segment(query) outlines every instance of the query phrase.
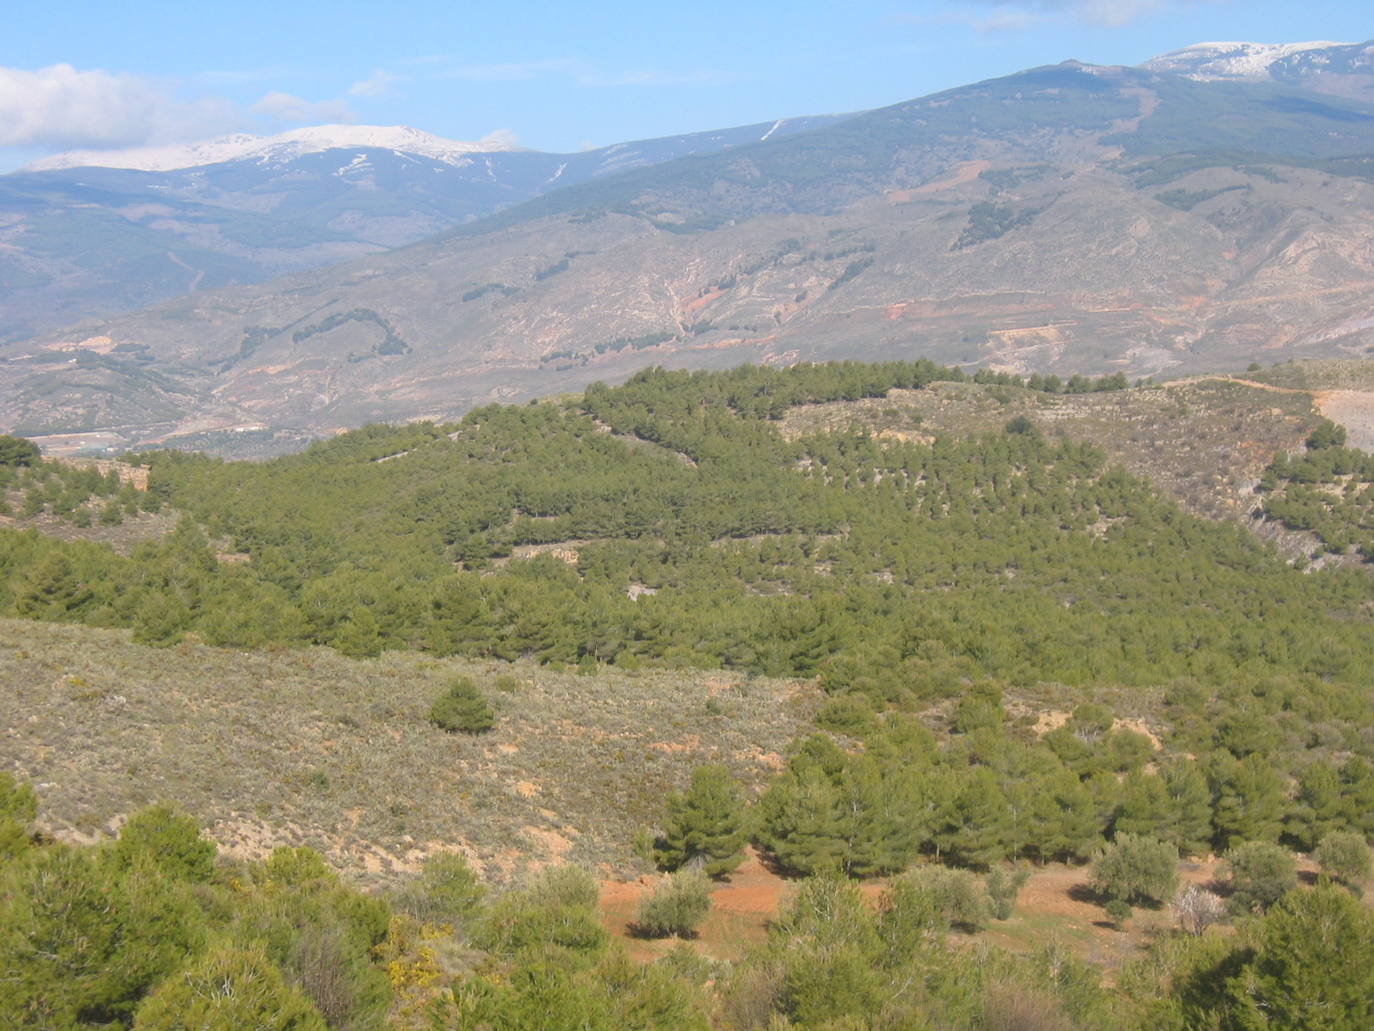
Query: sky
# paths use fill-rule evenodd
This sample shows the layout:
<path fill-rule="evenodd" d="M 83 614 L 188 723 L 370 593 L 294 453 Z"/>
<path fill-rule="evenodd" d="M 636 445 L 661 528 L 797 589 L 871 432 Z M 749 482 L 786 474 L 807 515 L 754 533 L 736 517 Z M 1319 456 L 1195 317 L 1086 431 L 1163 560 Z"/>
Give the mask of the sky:
<path fill-rule="evenodd" d="M 1072 59 L 1101 64 L 1133 64 L 1192 43 L 1215 40 L 1360 42 L 1374 37 L 1374 5 L 1362 0 L 852 0 L 842 3 L 807 0 L 701 0 L 669 6 L 646 2 L 483 2 L 419 0 L 390 4 L 311 0 L 239 1 L 93 0 L 15 0 L 0 36 L 0 172 L 53 152 L 199 140 L 234 132 L 267 134 L 324 122 L 405 125 L 455 139 L 476 140 L 493 134 L 537 150 L 562 151 L 801 115 L 865 110 L 1030 67 Z"/>

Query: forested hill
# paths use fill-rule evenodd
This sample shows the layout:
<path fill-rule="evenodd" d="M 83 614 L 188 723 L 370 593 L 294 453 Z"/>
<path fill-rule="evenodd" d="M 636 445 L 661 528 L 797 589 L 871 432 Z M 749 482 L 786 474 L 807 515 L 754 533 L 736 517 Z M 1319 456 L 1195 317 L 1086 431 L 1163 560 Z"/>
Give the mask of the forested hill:
<path fill-rule="evenodd" d="M 182 515 L 178 529 L 123 556 L 99 544 L 0 532 L 0 610 L 33 618 L 133 627 L 136 640 L 170 644 L 191 633 L 216 646 L 323 643 L 355 656 L 393 649 L 583 664 L 718 666 L 770 674 L 821 675 L 829 688 L 858 685 L 881 697 L 939 692 L 973 674 L 1022 682 L 1160 684 L 1177 677 L 1314 676 L 1365 685 L 1374 666 L 1370 579 L 1357 571 L 1300 574 L 1238 527 L 1198 521 L 1106 460 L 1103 451 L 1050 434 L 1025 417 L 979 438 L 875 436 L 857 429 L 785 439 L 777 420 L 794 406 L 964 378 L 961 372 L 919 362 L 739 369 L 725 374 L 645 371 L 625 385 L 558 402 L 478 409 L 453 425 L 371 426 L 266 464 L 244 464 L 172 452 L 146 455 L 151 490 L 142 503 L 126 488 L 99 514 L 145 503 Z M 50 463 L 7 470 L 12 507 L 73 511 L 72 489 Z M 1120 387 L 1119 380 L 1079 381 L 1074 389 Z"/>
<path fill-rule="evenodd" d="M 1140 415 L 1153 392 L 1176 419 L 1188 413 L 1179 391 L 1105 378 L 1031 381 L 915 363 L 641 373 L 624 385 L 537 404 L 480 408 L 454 424 L 363 428 L 270 463 L 233 463 L 173 451 L 142 456 L 148 477 L 42 460 L 28 442 L 0 436 L 0 615 L 104 627 L 2 623 L 0 721 L 10 728 L 0 800 L 0 1025 L 178 1031 L 201 1005 L 216 1028 L 676 1031 L 1043 1028 L 1070 1031 L 1364 1031 L 1374 996 L 1374 924 L 1364 901 L 1374 829 L 1373 578 L 1359 568 L 1294 568 L 1237 523 L 1200 520 L 1065 430 L 1066 390 Z M 1367 542 L 1340 529 L 1371 506 L 1369 458 L 1316 418 L 1314 430 L 1262 477 L 1266 505 L 1330 550 Z M 928 433 L 910 401 L 955 389 L 1019 400 L 990 434 Z M 677 872 L 645 891 L 629 928 L 606 901 L 619 889 L 562 860 L 623 871 L 636 860 Z M 720 915 L 712 939 L 673 947 L 643 937 L 693 934 L 715 901 L 746 897 L 746 877 L 779 894 Z M 801 429 L 850 400 L 854 413 L 880 405 L 886 428 Z M 79 848 L 53 840 L 53 832 L 119 829 L 117 840 Z M 639 966 L 610 937 L 629 929 L 663 959 Z M 315 850 L 392 890 L 361 896 Z M 469 859 L 493 882 L 527 864 L 543 872 L 489 896 Z M 1322 883 L 1299 886 L 1298 848 Z M 769 866 L 739 867 L 749 839 Z M 1248 424 L 1219 405 L 1215 427 Z"/>

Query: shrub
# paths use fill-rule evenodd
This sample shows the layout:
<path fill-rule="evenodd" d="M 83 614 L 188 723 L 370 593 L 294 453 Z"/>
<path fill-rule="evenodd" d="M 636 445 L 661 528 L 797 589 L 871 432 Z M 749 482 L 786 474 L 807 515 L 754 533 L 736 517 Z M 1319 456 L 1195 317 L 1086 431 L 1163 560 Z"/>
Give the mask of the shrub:
<path fill-rule="evenodd" d="M 999 866 L 989 870 L 986 880 L 986 890 L 994 918 L 998 920 L 1007 920 L 1013 915 L 1016 900 L 1029 877 L 1029 869 L 1023 866 L 1011 874 Z"/>
<path fill-rule="evenodd" d="M 325 1031 L 326 1024 L 307 997 L 288 983 L 258 945 L 245 949 L 227 945 L 213 949 L 189 966 L 180 976 L 170 978 L 139 1007 L 133 1026 L 138 1031 L 181 1031 L 192 1028 L 220 1031 L 250 1027 L 258 1031 Z"/>
<path fill-rule="evenodd" d="M 495 720 L 494 714 L 486 698 L 469 677 L 462 677 L 455 681 L 443 695 L 433 703 L 429 719 L 437 726 L 450 733 L 459 732 L 473 734 L 484 733 L 493 727 Z"/>
<path fill-rule="evenodd" d="M 1324 836 L 1313 854 L 1323 874 L 1348 887 L 1357 890 L 1361 882 L 1369 877 L 1371 870 L 1371 852 L 1363 836 L 1357 832 L 1337 831 Z"/>
<path fill-rule="evenodd" d="M 464 856 L 458 853 L 443 852 L 432 855 L 426 860 L 419 876 L 396 895 L 396 906 L 416 919 L 427 923 L 446 925 L 456 928 L 473 915 L 485 894 L 482 884 Z"/>
<path fill-rule="evenodd" d="M 1223 871 L 1231 890 L 1228 906 L 1233 912 L 1264 912 L 1297 885 L 1296 863 L 1292 853 L 1270 842 L 1252 841 L 1241 844 L 1227 853 Z"/>
<path fill-rule="evenodd" d="M 1098 855 L 1091 872 L 1090 883 L 1096 892 L 1107 899 L 1159 904 L 1173 895 L 1177 881 L 1176 865 L 1177 851 L 1174 846 L 1148 837 L 1122 833 Z"/>
<path fill-rule="evenodd" d="M 287 887 L 299 887 L 313 882 L 331 884 L 337 881 L 337 875 L 318 852 L 308 847 L 277 846 L 269 855 L 264 864 L 264 872 L 270 882 Z"/>
<path fill-rule="evenodd" d="M 662 882 L 648 895 L 642 899 L 635 918 L 635 928 L 638 933 L 651 937 L 691 937 L 705 919 L 711 907 L 708 878 L 702 872 L 689 870 L 676 873 Z"/>
<path fill-rule="evenodd" d="M 1183 929 L 1194 936 L 1199 935 L 1209 926 L 1222 920 L 1224 908 L 1221 901 L 1214 893 L 1195 885 L 1190 885 L 1175 897 L 1172 906 Z"/>
<path fill-rule="evenodd" d="M 1107 902 L 1105 909 L 1106 914 L 1116 928 L 1122 929 L 1132 915 L 1132 909 L 1129 903 L 1119 898 L 1114 898 Z"/>
<path fill-rule="evenodd" d="M 38 814 L 35 794 L 31 785 L 14 777 L 9 773 L 0 771 L 0 858 L 17 855 L 28 847 L 30 826 Z"/>
<path fill-rule="evenodd" d="M 590 873 L 576 866 L 561 866 L 545 869 L 525 887 L 509 891 L 492 902 L 476 929 L 474 944 L 488 951 L 506 955 L 553 946 L 588 955 L 598 953 L 606 945 L 607 935 L 594 908 L 600 898 L 597 882 Z"/>
<path fill-rule="evenodd" d="M 970 871 L 932 865 L 921 865 L 894 879 L 891 889 L 893 899 L 901 898 L 905 906 L 913 912 L 927 909 L 944 927 L 961 929 L 970 932 L 980 930 L 986 925 L 991 914 L 989 899 L 977 876 Z"/>

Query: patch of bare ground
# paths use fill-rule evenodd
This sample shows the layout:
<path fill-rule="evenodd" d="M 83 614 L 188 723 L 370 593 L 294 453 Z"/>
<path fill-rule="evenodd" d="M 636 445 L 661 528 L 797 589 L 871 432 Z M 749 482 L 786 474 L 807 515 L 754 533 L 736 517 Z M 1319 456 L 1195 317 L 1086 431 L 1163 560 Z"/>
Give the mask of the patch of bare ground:
<path fill-rule="evenodd" d="M 121 555 L 129 555 L 139 543 L 163 538 L 175 528 L 179 517 L 174 511 L 166 510 L 157 513 L 140 512 L 136 515 L 124 515 L 119 525 L 105 525 L 94 519 L 88 527 L 75 526 L 70 520 L 57 517 L 46 511 L 37 515 L 27 517 L 17 514 L 22 512 L 23 498 L 19 491 L 2 492 L 9 505 L 11 515 L 0 515 L 0 528 L 23 530 L 32 529 L 46 536 L 69 541 L 84 540 L 107 545 Z"/>
<path fill-rule="evenodd" d="M 750 848 L 744 863 L 725 880 L 713 883 L 711 911 L 696 936 L 688 942 L 701 954 L 717 959 L 737 959 L 750 947 L 766 940 L 768 925 L 796 891 L 797 882 L 784 879 L 762 863 L 756 852 Z M 609 932 L 623 940 L 631 956 L 645 963 L 661 957 L 678 944 L 676 939 L 645 939 L 634 936 L 633 923 L 640 900 L 659 883 L 662 875 L 650 874 L 631 880 L 607 880 L 602 883 L 601 910 L 603 922 Z"/>
<path fill-rule="evenodd" d="M 1364 390 L 1317 390 L 1313 395 L 1317 406 L 1325 417 L 1343 426 L 1347 431 L 1347 441 L 1350 446 L 1374 453 L 1374 391 Z"/>
<path fill-rule="evenodd" d="M 1053 940 L 1109 975 L 1148 944 L 1179 926 L 1168 905 L 1156 910 L 1138 908 L 1123 930 L 1114 929 L 1088 887 L 1090 867 L 1055 864 L 1034 867 L 1019 897 L 1013 914 L 1007 921 L 995 921 L 976 935 L 953 934 L 950 941 L 957 946 L 984 941 L 1018 952 L 1034 952 Z M 751 850 L 745 863 L 727 879 L 713 885 L 711 913 L 689 945 L 700 953 L 715 959 L 737 959 L 749 948 L 766 940 L 768 926 L 796 893 L 799 882 L 780 877 Z M 633 922 L 640 900 L 651 891 L 663 875 L 645 875 L 633 880 L 608 880 L 602 883 L 601 910 L 605 928 L 624 942 L 631 956 L 643 963 L 658 959 L 678 944 L 676 939 L 649 940 L 634 936 Z M 1179 864 L 1180 884 L 1212 885 L 1221 864 L 1214 856 Z M 888 881 L 882 877 L 860 883 L 865 900 L 876 907 Z"/>
<path fill-rule="evenodd" d="M 169 800 L 198 817 L 225 849 L 249 856 L 282 844 L 315 846 L 340 868 L 364 867 L 367 880 L 384 881 L 414 868 L 429 851 L 459 848 L 496 880 L 518 876 L 524 866 L 571 860 L 612 871 L 636 869 L 631 846 L 636 828 L 658 821 L 666 793 L 685 786 L 694 765 L 723 761 L 753 789 L 770 777 L 787 742 L 807 726 L 819 694 L 809 685 L 722 674 L 608 671 L 585 676 L 525 663 L 506 665 L 389 652 L 374 660 L 348 660 L 325 648 L 238 652 L 187 643 L 167 650 L 135 646 L 124 632 L 0 619 L 0 765 L 35 782 L 46 828 L 61 837 L 108 835 L 127 812 L 154 802 Z M 459 674 L 485 685 L 499 715 L 495 730 L 479 737 L 445 734 L 426 719 L 432 700 Z M 501 677 L 514 677 L 515 690 L 494 689 Z"/>

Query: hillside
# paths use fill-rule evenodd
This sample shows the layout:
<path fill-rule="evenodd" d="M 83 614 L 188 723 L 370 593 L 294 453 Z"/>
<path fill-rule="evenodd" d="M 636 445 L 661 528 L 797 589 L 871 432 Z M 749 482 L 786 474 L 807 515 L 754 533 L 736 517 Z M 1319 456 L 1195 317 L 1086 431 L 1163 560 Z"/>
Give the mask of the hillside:
<path fill-rule="evenodd" d="M 1365 241 L 1373 198 L 1365 157 L 1374 150 L 1374 108 L 1265 83 L 1201 82 L 1170 74 L 1069 64 L 1022 73 L 872 112 L 814 131 L 660 165 L 562 190 L 434 240 L 355 263 L 243 290 L 200 293 L 167 306 L 6 349 L 0 424 L 33 435 L 86 433 L 88 442 L 135 443 L 217 431 L 225 447 L 246 427 L 315 434 L 378 419 L 447 418 L 490 400 L 525 398 L 626 376 L 649 361 L 696 369 L 813 359 L 930 357 L 947 363 L 991 363 L 1016 370 L 1144 375 L 1239 368 L 1255 359 L 1361 354 L 1370 343 L 1362 299 L 1372 275 Z"/>
<path fill-rule="evenodd" d="M 1323 383 L 1370 384 L 1369 366 L 1297 365 L 1160 385 L 963 372 L 926 362 L 687 373 L 659 369 L 541 404 L 480 407 L 456 423 L 366 427 L 274 461 L 247 463 L 162 451 L 129 468 L 41 460 L 22 440 L 0 439 L 0 712 L 9 728 L 0 797 L 0 1018 L 77 1011 L 132 1031 L 199 985 L 256 984 L 326 1027 L 548 1030 L 551 1013 L 600 1029 L 878 1028 L 1048 1026 L 1073 1031 L 1240 1030 L 1212 1018 L 1253 998 L 1251 970 L 1264 970 L 1263 992 L 1284 999 L 1329 974 L 1352 989 L 1313 989 L 1324 1008 L 1359 1012 L 1371 910 L 1361 900 L 1374 828 L 1373 579 L 1365 568 L 1285 559 L 1234 523 L 1245 495 L 1267 509 L 1334 474 L 1345 484 L 1310 539 L 1331 550 L 1374 478 L 1374 461 L 1315 411 Z M 434 701 L 455 689 L 491 709 L 491 723 L 447 730 Z M 1130 456 L 1163 490 L 1121 468 Z"/>
<path fill-rule="evenodd" d="M 308 846 L 375 882 L 393 883 L 436 851 L 460 848 L 494 881 L 511 880 L 528 865 L 565 861 L 627 870 L 635 831 L 656 821 L 663 795 L 684 785 L 691 766 L 723 761 L 754 789 L 775 771 L 788 742 L 806 727 L 818 701 L 813 687 L 733 676 L 672 672 L 632 676 L 607 670 L 592 678 L 523 663 L 511 665 L 435 659 L 392 653 L 375 660 L 349 660 L 327 649 L 242 653 L 191 645 L 166 650 L 134 645 L 121 633 L 5 619 L 0 674 L 11 688 L 0 703 L 6 726 L 26 728 L 8 741 L 6 768 L 17 766 L 39 785 L 48 829 L 73 841 L 115 832 L 122 817 L 145 805 L 172 799 L 207 825 L 224 851 L 257 859 L 279 845 Z M 426 720 L 433 698 L 457 675 L 474 675 L 497 702 L 500 732 L 469 740 L 446 735 Z"/>

